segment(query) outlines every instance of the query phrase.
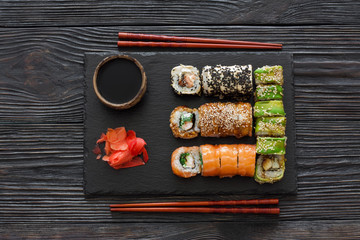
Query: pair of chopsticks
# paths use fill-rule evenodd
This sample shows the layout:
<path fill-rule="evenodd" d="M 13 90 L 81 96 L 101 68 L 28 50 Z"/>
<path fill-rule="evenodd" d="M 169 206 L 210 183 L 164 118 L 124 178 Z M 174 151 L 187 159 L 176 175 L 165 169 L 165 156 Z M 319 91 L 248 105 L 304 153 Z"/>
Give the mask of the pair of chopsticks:
<path fill-rule="evenodd" d="M 158 47 L 181 48 L 210 48 L 245 49 L 273 49 L 282 50 L 282 44 L 268 43 L 241 41 L 221 39 L 200 38 L 194 37 L 186 37 L 168 36 L 162 35 L 144 34 L 140 34 L 123 32 L 119 32 L 118 35 L 119 39 L 144 40 L 146 41 L 126 41 L 122 40 L 117 42 L 118 47 Z"/>
<path fill-rule="evenodd" d="M 277 199 L 255 199 L 253 200 L 241 200 L 219 201 L 201 201 L 179 202 L 164 202 L 142 203 L 113 204 L 109 206 L 112 212 L 170 212 L 193 213 L 224 213 L 245 214 L 249 213 L 256 214 L 280 214 L 280 209 L 276 207 L 268 208 L 249 208 L 251 207 L 244 208 L 240 208 L 212 207 L 215 206 L 225 206 L 248 205 L 277 205 L 280 201 Z"/>

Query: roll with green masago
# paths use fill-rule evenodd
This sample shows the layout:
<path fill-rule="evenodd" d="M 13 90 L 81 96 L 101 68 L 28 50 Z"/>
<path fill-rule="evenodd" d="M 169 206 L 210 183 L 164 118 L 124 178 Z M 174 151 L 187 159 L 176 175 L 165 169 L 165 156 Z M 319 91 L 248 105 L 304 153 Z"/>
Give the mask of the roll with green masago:
<path fill-rule="evenodd" d="M 259 155 L 256 162 L 254 180 L 261 184 L 266 183 L 273 183 L 279 181 L 283 178 L 285 170 L 285 162 L 286 160 L 284 155 Z"/>
<path fill-rule="evenodd" d="M 170 127 L 174 136 L 178 138 L 189 139 L 197 137 L 199 134 L 200 130 L 198 126 L 199 124 L 199 113 L 197 109 L 196 108 L 192 109 L 185 106 L 177 106 L 172 112 L 170 116 Z"/>
<path fill-rule="evenodd" d="M 174 67 L 171 71 L 171 85 L 176 93 L 180 95 L 200 95 L 201 93 L 201 86 L 200 75 L 199 71 L 196 67 L 189 65 L 184 65 L 180 64 L 179 66 Z"/>

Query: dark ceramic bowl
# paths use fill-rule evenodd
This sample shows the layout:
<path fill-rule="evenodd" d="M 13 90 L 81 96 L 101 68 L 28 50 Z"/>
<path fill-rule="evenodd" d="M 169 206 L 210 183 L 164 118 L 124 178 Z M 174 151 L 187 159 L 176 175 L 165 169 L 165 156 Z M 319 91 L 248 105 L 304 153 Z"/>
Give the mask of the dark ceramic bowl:
<path fill-rule="evenodd" d="M 110 56 L 101 61 L 96 68 L 93 77 L 93 85 L 96 95 L 102 103 L 111 108 L 122 110 L 123 109 L 127 109 L 134 106 L 139 102 L 145 93 L 147 84 L 147 78 L 143 66 L 136 59 L 126 55 L 117 55 L 113 56 Z"/>

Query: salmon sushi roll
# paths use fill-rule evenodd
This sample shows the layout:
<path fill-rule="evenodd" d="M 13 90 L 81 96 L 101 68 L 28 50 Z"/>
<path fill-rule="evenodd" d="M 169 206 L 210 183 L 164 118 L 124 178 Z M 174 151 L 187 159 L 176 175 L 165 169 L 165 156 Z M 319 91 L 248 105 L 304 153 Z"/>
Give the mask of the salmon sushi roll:
<path fill-rule="evenodd" d="M 173 173 L 178 176 L 184 178 L 189 178 L 193 176 L 195 176 L 201 172 L 202 167 L 201 160 L 200 151 L 199 147 L 195 146 L 193 147 L 180 147 L 175 150 L 172 154 L 171 159 L 171 165 Z"/>
<path fill-rule="evenodd" d="M 219 145 L 220 153 L 220 171 L 219 176 L 220 178 L 227 177 L 232 177 L 238 174 L 238 167 L 237 169 L 238 161 L 238 149 L 237 145 L 233 144 L 235 145 Z"/>
<path fill-rule="evenodd" d="M 237 175 L 244 176 L 253 177 L 255 172 L 256 152 L 256 146 L 254 145 L 243 144 L 239 144 L 237 145 L 238 153 L 238 164 Z"/>
<path fill-rule="evenodd" d="M 202 167 L 202 176 L 219 176 L 220 170 L 220 152 L 218 146 L 214 145 L 207 144 L 205 145 L 201 145 L 200 147 L 200 151 L 202 159 L 203 166 Z"/>

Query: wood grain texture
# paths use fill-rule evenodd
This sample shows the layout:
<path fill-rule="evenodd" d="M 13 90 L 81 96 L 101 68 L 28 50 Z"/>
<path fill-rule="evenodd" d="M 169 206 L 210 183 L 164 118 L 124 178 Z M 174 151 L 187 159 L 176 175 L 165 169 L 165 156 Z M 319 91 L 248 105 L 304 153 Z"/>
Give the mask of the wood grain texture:
<path fill-rule="evenodd" d="M 360 194 L 359 179 L 360 151 L 359 101 L 360 31 L 357 1 L 301 1 L 262 3 L 255 1 L 250 3 L 211 1 L 205 6 L 200 3 L 196 6 L 191 2 L 177 2 L 167 1 L 167 8 L 158 1 L 113 3 L 106 1 L 99 2 L 47 1 L 1 1 L 0 6 L 2 16 L 0 22 L 0 141 L 0 239 L 36 238 L 151 238 L 191 239 L 210 238 L 235 238 L 239 236 L 249 239 L 277 238 L 282 239 L 309 239 L 338 237 L 344 239 L 359 239 Z M 110 213 L 108 205 L 112 203 L 154 200 L 148 196 L 113 198 L 85 198 L 83 191 L 83 141 L 84 137 L 83 54 L 87 52 L 116 51 L 117 31 L 136 32 L 201 37 L 212 37 L 253 41 L 279 42 L 284 44 L 284 50 L 294 53 L 295 110 L 296 114 L 298 181 L 298 194 L 294 196 L 281 196 L 280 201 L 281 213 L 279 217 L 254 215 L 213 214 L 155 214 Z M 208 197 L 160 197 L 156 200 L 208 200 Z M 254 198 L 254 196 L 212 196 L 211 200 Z M 266 17 L 259 18 L 271 4 L 283 3 Z M 266 26 L 238 26 L 237 24 L 270 24 Z M 246 7 L 254 7 L 257 3 L 261 5 L 258 9 L 246 12 Z M 129 26 L 141 23 L 145 26 Z M 317 24 L 341 24 L 337 25 L 321 25 Z"/>
<path fill-rule="evenodd" d="M 0 122 L 82 122 L 84 98 L 83 91 L 84 65 L 84 52 L 116 51 L 117 32 L 135 30 L 130 27 L 96 27 L 76 28 L 63 29 L 53 28 L 24 28 L 0 29 L 0 73 L 1 77 L 0 82 Z M 301 79 L 304 83 L 298 81 L 294 84 L 304 84 L 298 89 L 298 93 L 309 91 L 306 85 L 313 80 L 322 85 L 332 84 L 323 89 L 313 84 L 312 91 L 319 89 L 326 92 L 321 93 L 327 100 L 331 95 L 331 88 L 336 91 L 336 84 L 340 81 L 347 81 L 349 87 L 356 86 L 356 69 L 359 65 L 359 60 L 356 54 L 346 54 L 360 51 L 360 28 L 335 26 L 283 27 L 225 27 L 220 29 L 216 27 L 173 27 L 159 27 L 150 29 L 146 27 L 136 27 L 140 32 L 161 34 L 206 37 L 215 36 L 219 38 L 236 39 L 255 41 L 280 42 L 284 44 L 284 50 L 295 53 L 294 61 L 295 67 L 295 79 Z M 316 103 L 319 108 L 311 109 L 310 114 L 323 114 L 324 109 L 331 108 L 324 103 Z M 302 97 L 297 106 L 313 100 Z M 303 112 L 299 112 L 298 117 L 310 119 Z M 322 78 L 322 74 L 329 76 L 332 82 Z M 344 74 L 342 70 L 344 66 L 347 70 Z M 352 110 L 357 110 L 356 106 L 351 106 Z M 331 73 L 326 71 L 332 67 Z M 206 34 L 211 31 L 212 35 Z M 355 101 L 357 97 L 353 94 Z"/>
<path fill-rule="evenodd" d="M 228 1 L 219 0 L 205 1 L 191 1 L 187 0 L 177 1 L 163 1 L 159 0 L 133 1 L 129 0 L 123 1 L 70 1 L 66 0 L 46 1 L 0 1 L 0 10 L 2 15 L 0 26 L 6 27 L 35 26 L 76 26 L 136 25 L 217 25 L 222 24 L 263 25 L 267 24 L 274 25 L 317 24 L 336 24 L 340 22 L 344 24 L 359 24 L 358 12 L 360 5 L 359 1 L 343 0 L 322 1 L 299 0 L 289 1 L 285 0 L 265 1 L 256 0 L 248 1 L 244 0 L 238 1 L 234 0 Z"/>
<path fill-rule="evenodd" d="M 170 223 L 141 223 L 133 224 L 129 223 L 119 224 L 73 224 L 50 224 L 46 225 L 34 224 L 4 224 L 0 226 L 0 231 L 5 239 L 45 239 L 144 239 L 241 239 L 258 240 L 263 239 L 266 233 L 266 239 L 328 239 L 331 233 L 330 239 L 355 239 L 360 238 L 359 221 L 287 221 L 281 222 L 273 221 L 275 222 L 241 223 L 219 223 L 217 222 L 204 224 L 184 223 L 168 224 Z M 18 231 L 19 227 L 26 231 Z"/>

